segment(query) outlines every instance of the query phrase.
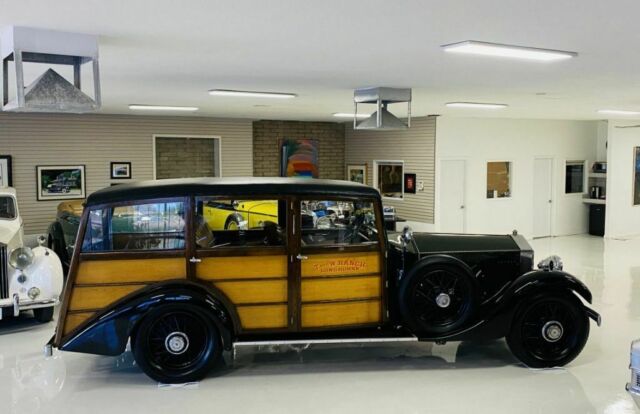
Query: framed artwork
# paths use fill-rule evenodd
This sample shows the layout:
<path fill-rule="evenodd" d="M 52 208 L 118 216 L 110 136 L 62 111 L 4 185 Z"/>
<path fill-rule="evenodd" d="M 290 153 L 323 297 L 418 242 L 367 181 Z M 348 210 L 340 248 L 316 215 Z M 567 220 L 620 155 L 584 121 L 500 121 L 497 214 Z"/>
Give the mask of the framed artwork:
<path fill-rule="evenodd" d="M 13 186 L 12 171 L 12 157 L 9 155 L 0 155 L 0 188 L 5 187 L 9 187 Z"/>
<path fill-rule="evenodd" d="M 110 179 L 132 179 L 131 162 L 110 162 Z"/>
<path fill-rule="evenodd" d="M 402 200 L 404 196 L 404 161 L 374 161 L 374 184 L 380 192 L 382 196 L 386 198 Z"/>
<path fill-rule="evenodd" d="M 280 175 L 283 177 L 300 177 L 319 178 L 318 159 L 318 144 L 317 140 L 309 139 L 283 139 L 280 144 L 281 161 L 280 164 Z"/>
<path fill-rule="evenodd" d="M 353 182 L 364 184 L 368 183 L 367 182 L 367 164 L 361 165 L 347 165 L 347 180 Z"/>
<path fill-rule="evenodd" d="M 640 205 L 640 147 L 634 147 L 634 165 L 633 188 L 633 205 Z"/>
<path fill-rule="evenodd" d="M 406 193 L 415 194 L 416 192 L 416 174 L 410 173 L 406 173 L 408 174 L 404 174 L 404 192 Z"/>
<path fill-rule="evenodd" d="M 53 166 L 36 166 L 37 192 L 37 201 L 54 200 L 77 199 L 86 198 L 85 181 L 85 165 L 75 165 L 71 166 L 65 165 L 57 165 Z"/>

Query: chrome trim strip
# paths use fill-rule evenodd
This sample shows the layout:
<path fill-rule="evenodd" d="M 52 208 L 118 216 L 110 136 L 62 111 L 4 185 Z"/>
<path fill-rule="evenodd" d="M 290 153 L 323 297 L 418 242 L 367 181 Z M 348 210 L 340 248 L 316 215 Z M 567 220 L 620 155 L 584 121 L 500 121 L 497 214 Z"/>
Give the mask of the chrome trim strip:
<path fill-rule="evenodd" d="M 311 339 L 289 340 L 277 340 L 257 341 L 237 342 L 233 343 L 233 347 L 248 346 L 259 346 L 282 345 L 300 345 L 323 344 L 333 344 L 356 343 L 375 343 L 398 342 L 417 342 L 418 338 L 414 336 L 408 337 L 380 338 L 351 338 L 329 339 Z"/>

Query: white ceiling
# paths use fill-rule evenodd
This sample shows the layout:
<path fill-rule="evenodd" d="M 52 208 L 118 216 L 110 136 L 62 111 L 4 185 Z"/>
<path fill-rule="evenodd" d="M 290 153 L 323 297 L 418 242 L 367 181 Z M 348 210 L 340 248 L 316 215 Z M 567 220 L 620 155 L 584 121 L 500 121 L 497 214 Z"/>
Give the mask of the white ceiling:
<path fill-rule="evenodd" d="M 352 90 L 357 87 L 372 86 L 413 87 L 413 115 L 431 114 L 572 119 L 599 119 L 597 108 L 640 109 L 640 2 L 636 0 L 548 0 L 526 1 L 485 0 L 448 1 L 330 0 L 317 1 L 211 0 L 55 0 L 0 0 L 0 25 L 18 25 L 95 34 L 100 36 L 103 113 L 129 113 L 129 103 L 200 106 L 196 115 L 277 119 L 332 120 L 332 112 L 352 112 Z M 578 58 L 552 63 L 538 63 L 442 53 L 440 45 L 469 39 L 579 52 Z M 300 95 L 296 100 L 281 100 L 211 97 L 206 91 L 213 88 L 290 92 Z M 470 101 L 508 103 L 510 108 L 498 111 L 458 110 L 442 106 L 448 101 Z"/>

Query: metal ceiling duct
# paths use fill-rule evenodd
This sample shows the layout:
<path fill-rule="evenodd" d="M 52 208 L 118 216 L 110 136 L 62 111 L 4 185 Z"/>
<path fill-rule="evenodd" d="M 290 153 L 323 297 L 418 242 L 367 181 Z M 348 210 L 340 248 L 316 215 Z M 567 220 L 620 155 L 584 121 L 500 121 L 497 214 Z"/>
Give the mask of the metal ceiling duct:
<path fill-rule="evenodd" d="M 362 88 L 354 90 L 354 129 L 381 130 L 386 130 L 405 129 L 410 127 L 411 117 L 411 106 L 412 92 L 410 88 L 372 87 L 374 88 Z M 400 103 L 407 102 L 407 121 L 406 123 L 392 114 L 387 108 L 389 104 Z M 358 108 L 358 104 L 375 104 L 377 108 L 375 112 L 369 117 L 359 122 L 357 120 Z"/>
<path fill-rule="evenodd" d="M 98 36 L 23 27 L 11 26 L 2 30 L 0 34 L 0 51 L 3 69 L 3 90 L 2 107 L 3 111 L 26 112 L 63 112 L 80 113 L 97 111 L 101 106 L 101 97 L 98 60 Z M 25 74 L 24 65 L 31 63 L 73 66 L 73 84 L 51 68 L 50 68 L 26 88 L 24 84 Z M 93 99 L 81 89 L 81 70 L 85 63 L 91 63 L 93 79 Z M 9 100 L 9 62 L 15 67 L 15 98 Z"/>

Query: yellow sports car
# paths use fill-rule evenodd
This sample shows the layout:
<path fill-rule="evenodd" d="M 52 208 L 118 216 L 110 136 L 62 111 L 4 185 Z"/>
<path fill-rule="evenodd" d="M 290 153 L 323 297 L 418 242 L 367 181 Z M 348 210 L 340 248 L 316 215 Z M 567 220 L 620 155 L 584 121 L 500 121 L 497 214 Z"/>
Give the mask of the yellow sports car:
<path fill-rule="evenodd" d="M 278 223 L 278 204 L 277 200 L 259 201 L 237 200 L 210 200 L 204 207 L 204 217 L 210 230 L 214 231 L 225 230 L 243 230 L 254 229 L 263 227 L 266 222 Z"/>

